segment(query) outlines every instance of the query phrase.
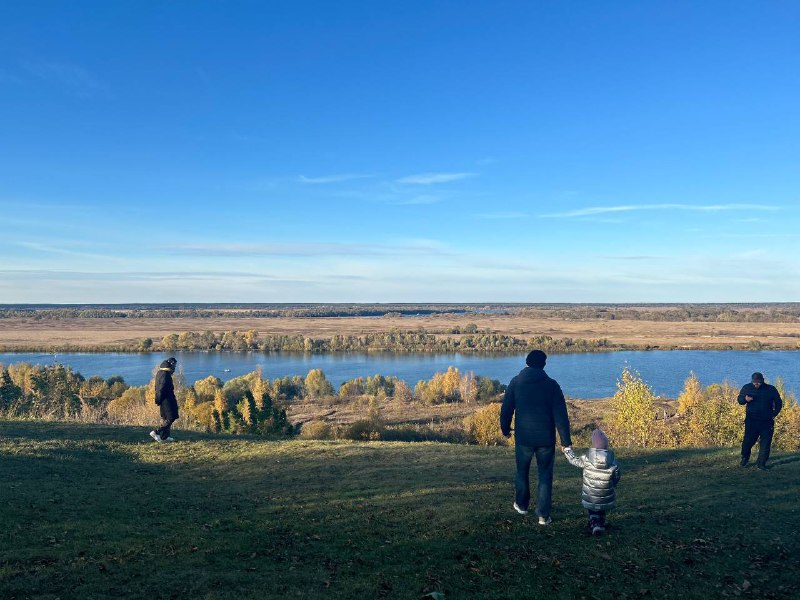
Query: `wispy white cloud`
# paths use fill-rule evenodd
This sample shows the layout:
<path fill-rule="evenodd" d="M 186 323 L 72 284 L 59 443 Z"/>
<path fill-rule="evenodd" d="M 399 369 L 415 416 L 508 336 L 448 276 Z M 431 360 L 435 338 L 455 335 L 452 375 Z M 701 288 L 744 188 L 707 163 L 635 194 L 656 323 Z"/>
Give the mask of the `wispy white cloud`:
<path fill-rule="evenodd" d="M 44 244 L 37 242 L 16 242 L 15 245 L 25 248 L 30 251 L 47 254 L 52 254 L 83 258 L 107 260 L 117 260 L 119 257 L 109 254 L 94 253 L 81 251 L 49 244 Z"/>
<path fill-rule="evenodd" d="M 562 218 L 581 217 L 612 213 L 620 213 L 642 211 L 675 210 L 679 211 L 714 212 L 745 210 L 778 211 L 781 207 L 758 204 L 726 204 L 698 205 L 674 203 L 664 203 L 661 204 L 619 205 L 615 206 L 589 207 L 558 213 L 543 214 L 539 217 L 548 218 Z"/>
<path fill-rule="evenodd" d="M 293 257 L 334 256 L 361 256 L 380 255 L 384 256 L 403 255 L 445 255 L 451 253 L 445 245 L 432 240 L 413 240 L 394 244 L 342 243 L 291 243 L 189 244 L 173 245 L 162 248 L 179 254 L 229 256 L 286 256 Z"/>
<path fill-rule="evenodd" d="M 243 280 L 259 280 L 282 281 L 286 278 L 267 274 L 231 271 L 94 271 L 62 269 L 5 269 L 0 271 L 0 275 L 18 279 L 47 280 L 76 280 L 74 279 L 97 281 L 138 281 L 161 280 L 226 280 L 230 279 Z"/>
<path fill-rule="evenodd" d="M 419 185 L 428 185 L 451 182 L 465 179 L 477 176 L 477 173 L 467 172 L 439 172 L 437 173 L 427 173 L 411 175 L 397 179 L 396 183 L 402 184 Z"/>
<path fill-rule="evenodd" d="M 76 96 L 87 98 L 110 95 L 110 88 L 84 68 L 74 64 L 58 62 L 26 61 L 21 64 L 32 75 L 43 81 L 61 86 Z"/>
<path fill-rule="evenodd" d="M 356 174 L 347 173 L 343 174 L 337 174 L 325 176 L 312 177 L 308 177 L 304 175 L 300 175 L 297 180 L 301 183 L 308 184 L 323 184 L 338 183 L 361 179 L 366 179 L 374 177 L 373 175 L 365 174 Z"/>

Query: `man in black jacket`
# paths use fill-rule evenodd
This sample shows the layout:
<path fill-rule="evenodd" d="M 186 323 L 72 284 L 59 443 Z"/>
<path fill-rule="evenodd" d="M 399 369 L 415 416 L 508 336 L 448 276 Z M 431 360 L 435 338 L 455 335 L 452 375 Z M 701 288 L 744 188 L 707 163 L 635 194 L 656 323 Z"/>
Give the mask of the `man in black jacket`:
<path fill-rule="evenodd" d="M 172 378 L 177 362 L 175 358 L 170 358 L 162 362 L 156 374 L 155 381 L 155 402 L 160 408 L 160 414 L 163 420 L 161 426 L 157 429 L 150 432 L 150 436 L 157 442 L 169 441 L 170 442 L 175 441 L 170 435 L 170 429 L 173 422 L 178 419 L 178 406 L 174 391 L 174 387 Z"/>
<path fill-rule="evenodd" d="M 533 456 L 536 456 L 538 476 L 538 493 L 537 512 L 540 525 L 546 525 L 550 523 L 553 470 L 555 451 L 555 431 L 557 427 L 562 447 L 571 448 L 570 425 L 563 393 L 558 383 L 545 373 L 546 355 L 542 350 L 532 350 L 525 359 L 527 367 L 511 380 L 506 390 L 500 414 L 501 430 L 504 436 L 510 437 L 512 418 L 515 414 L 515 442 L 516 468 L 514 509 L 521 514 L 527 514 L 530 500 L 529 472 Z"/>
<path fill-rule="evenodd" d="M 737 399 L 738 403 L 746 406 L 745 426 L 741 452 L 741 466 L 747 466 L 753 445 L 760 437 L 760 446 L 756 466 L 760 469 L 764 470 L 769 457 L 774 429 L 774 420 L 782 408 L 782 400 L 779 393 L 775 387 L 764 382 L 764 376 L 759 372 L 754 372 L 751 378 L 751 383 L 746 384 L 742 387 Z"/>

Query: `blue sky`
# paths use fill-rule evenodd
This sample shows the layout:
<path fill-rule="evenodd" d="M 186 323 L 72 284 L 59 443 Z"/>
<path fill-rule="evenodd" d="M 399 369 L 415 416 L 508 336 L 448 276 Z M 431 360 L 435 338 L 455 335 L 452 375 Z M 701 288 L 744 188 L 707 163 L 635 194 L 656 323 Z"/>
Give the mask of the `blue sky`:
<path fill-rule="evenodd" d="M 411 1 L 315 2 L 45 1 L 0 3 L 0 303 L 35 302 L 746 302 L 800 301 L 800 4 L 793 2 L 421 2 Z"/>

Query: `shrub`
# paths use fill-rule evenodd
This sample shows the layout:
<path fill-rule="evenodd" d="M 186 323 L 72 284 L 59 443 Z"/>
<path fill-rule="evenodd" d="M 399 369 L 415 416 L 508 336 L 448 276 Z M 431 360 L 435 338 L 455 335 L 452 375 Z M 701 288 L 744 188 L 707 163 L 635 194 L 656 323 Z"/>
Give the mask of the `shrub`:
<path fill-rule="evenodd" d="M 479 393 L 478 383 L 473 373 L 461 374 L 458 368 L 450 366 L 445 373 L 437 372 L 429 381 L 419 380 L 415 387 L 414 395 L 422 403 L 428 405 L 463 401 L 472 402 L 476 399 Z"/>
<path fill-rule="evenodd" d="M 783 401 L 783 408 L 775 420 L 774 446 L 781 450 L 795 451 L 800 450 L 800 407 L 794 393 L 786 390 L 782 378 L 778 377 L 775 381 L 775 385 Z"/>
<path fill-rule="evenodd" d="M 479 409 L 469 416 L 464 419 L 464 427 L 467 435 L 479 445 L 492 446 L 508 445 L 509 441 L 502 435 L 500 427 L 500 403 L 492 403 Z"/>
<path fill-rule="evenodd" d="M 721 384 L 714 384 L 706 388 L 694 405 L 689 406 L 685 414 L 685 423 L 683 424 L 681 445 L 708 447 L 709 446 L 733 446 L 741 441 L 742 430 L 743 410 L 736 401 L 738 390 L 729 383 L 725 382 Z"/>
<path fill-rule="evenodd" d="M 207 432 L 214 432 L 219 430 L 216 427 L 216 423 L 213 417 L 214 407 L 214 403 L 210 401 L 202 402 L 197 404 L 188 411 L 190 418 L 194 419 L 196 425 Z"/>
<path fill-rule="evenodd" d="M 109 402 L 106 409 L 109 420 L 114 423 L 136 425 L 147 425 L 157 422 L 159 415 L 159 410 L 154 402 L 148 402 L 147 393 L 147 386 L 130 387 L 119 397 Z"/>
<path fill-rule="evenodd" d="M 373 441 L 380 440 L 383 431 L 383 427 L 380 423 L 376 423 L 368 419 L 362 419 L 343 427 L 338 433 L 338 437 L 344 439 L 360 441 Z"/>
<path fill-rule="evenodd" d="M 432 422 L 425 424 L 409 423 L 387 426 L 380 435 L 382 440 L 391 441 L 456 443 L 463 444 L 472 441 L 464 429 L 461 423 L 457 422 Z"/>
<path fill-rule="evenodd" d="M 330 425 L 323 421 L 316 420 L 303 424 L 299 436 L 302 439 L 324 440 L 331 439 L 332 433 Z"/>
<path fill-rule="evenodd" d="M 624 446 L 653 447 L 666 445 L 668 441 L 665 423 L 657 421 L 656 397 L 651 388 L 641 377 L 637 372 L 625 367 L 621 379 L 617 383 L 617 391 L 611 401 L 612 412 L 609 424 L 617 445 Z"/>

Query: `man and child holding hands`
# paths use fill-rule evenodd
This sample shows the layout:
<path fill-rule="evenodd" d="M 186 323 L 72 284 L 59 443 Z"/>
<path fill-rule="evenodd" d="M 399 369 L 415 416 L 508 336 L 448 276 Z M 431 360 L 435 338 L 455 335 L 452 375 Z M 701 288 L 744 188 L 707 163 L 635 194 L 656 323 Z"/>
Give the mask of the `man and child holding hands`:
<path fill-rule="evenodd" d="M 569 420 L 564 396 L 559 384 L 545 373 L 546 355 L 542 350 L 534 350 L 526 356 L 526 366 L 508 385 L 502 404 L 500 418 L 501 431 L 505 437 L 510 437 L 512 420 L 515 416 L 515 446 L 516 468 L 514 509 L 520 514 L 527 515 L 530 502 L 529 472 L 532 460 L 536 457 L 538 477 L 538 499 L 536 506 L 539 525 L 551 524 L 551 503 L 556 429 L 560 439 L 563 453 L 570 464 L 583 470 L 582 505 L 588 512 L 591 535 L 601 535 L 605 530 L 605 515 L 617 505 L 615 488 L 621 477 L 620 469 L 605 433 L 598 428 L 592 432 L 592 445 L 584 455 L 577 456 L 572 449 Z M 740 464 L 747 467 L 752 447 L 760 437 L 760 447 L 757 462 L 758 469 L 765 469 L 770 450 L 775 418 L 782 408 L 782 401 L 775 387 L 765 383 L 763 375 L 757 372 L 752 375 L 751 382 L 743 387 L 738 397 L 738 403 L 747 406 Z"/>

